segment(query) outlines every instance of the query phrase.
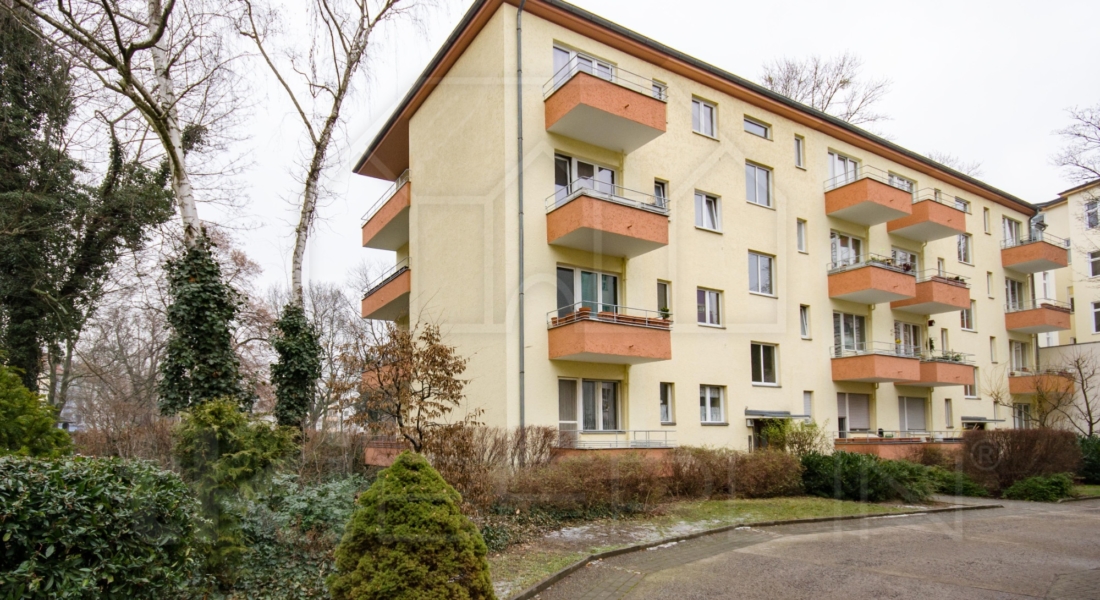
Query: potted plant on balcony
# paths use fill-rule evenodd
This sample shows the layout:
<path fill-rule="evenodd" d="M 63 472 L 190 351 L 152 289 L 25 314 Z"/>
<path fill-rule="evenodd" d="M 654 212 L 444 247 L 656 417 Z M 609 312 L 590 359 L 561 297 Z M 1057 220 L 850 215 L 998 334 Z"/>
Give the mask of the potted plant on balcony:
<path fill-rule="evenodd" d="M 661 319 L 666 320 L 670 320 L 671 316 L 671 313 L 668 307 L 660 307 L 658 310 Z"/>

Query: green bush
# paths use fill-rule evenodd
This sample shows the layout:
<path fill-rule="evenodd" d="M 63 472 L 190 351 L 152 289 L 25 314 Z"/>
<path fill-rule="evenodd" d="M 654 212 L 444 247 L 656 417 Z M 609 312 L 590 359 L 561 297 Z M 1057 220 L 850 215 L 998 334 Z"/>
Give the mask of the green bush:
<path fill-rule="evenodd" d="M 1029 478 L 1018 481 L 1003 491 L 1003 497 L 1008 499 L 1041 502 L 1053 502 L 1071 495 L 1073 480 L 1069 474 L 1057 474 L 1046 477 L 1038 476 Z"/>
<path fill-rule="evenodd" d="M 358 508 L 348 523 L 343 537 L 335 552 L 337 573 L 328 578 L 329 590 L 335 600 L 410 600 L 495 599 L 486 558 L 487 548 L 477 528 L 460 511 L 461 498 L 420 455 L 405 452 L 398 456 L 393 465 L 381 472 L 371 488 L 358 498 Z"/>
<path fill-rule="evenodd" d="M 0 559 L 0 598 L 163 598 L 175 595 L 191 575 L 197 560 L 192 546 L 198 505 L 180 478 L 147 462 L 83 458 L 45 460 L 19 457 L 0 457 L 0 528 L 4 549 Z"/>
<path fill-rule="evenodd" d="M 980 497 L 986 497 L 990 494 L 986 489 L 976 483 L 964 473 L 937 466 L 927 467 L 927 472 L 936 493 L 959 496 Z"/>
<path fill-rule="evenodd" d="M 71 453 L 72 443 L 68 433 L 56 427 L 56 412 L 54 408 L 46 404 L 35 394 L 25 387 L 16 372 L 7 366 L 0 365 L 0 456 L 11 455 L 43 457 L 57 457 Z"/>
<path fill-rule="evenodd" d="M 1078 473 L 1085 484 L 1100 484 L 1100 436 L 1081 436 L 1078 441 L 1082 454 L 1082 461 Z"/>
<path fill-rule="evenodd" d="M 836 499 L 875 502 L 890 500 L 902 500 L 908 502 L 918 502 L 926 500 L 933 492 L 932 483 L 922 466 L 905 461 L 882 460 L 876 456 L 858 453 L 836 452 L 830 455 L 811 453 L 802 456 L 804 490 L 807 494 Z"/>

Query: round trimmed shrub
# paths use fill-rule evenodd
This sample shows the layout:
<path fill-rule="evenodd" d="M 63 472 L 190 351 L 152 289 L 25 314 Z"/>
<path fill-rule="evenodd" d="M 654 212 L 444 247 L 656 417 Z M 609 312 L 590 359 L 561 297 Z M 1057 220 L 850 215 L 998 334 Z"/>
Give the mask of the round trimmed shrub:
<path fill-rule="evenodd" d="M 461 497 L 420 455 L 405 452 L 398 456 L 393 465 L 379 473 L 375 483 L 357 499 L 359 507 L 348 522 L 343 538 L 335 552 L 337 573 L 327 579 L 330 592 L 335 600 L 478 600 L 495 598 L 486 558 L 487 550 L 484 540 L 475 525 L 460 512 Z"/>
<path fill-rule="evenodd" d="M 0 557 L 0 598 L 169 598 L 183 587 L 195 568 L 195 553 L 192 549 L 197 503 L 179 477 L 148 462 L 113 459 L 74 458 L 50 460 L 15 457 L 0 458 L 0 537 L 3 541 Z"/>

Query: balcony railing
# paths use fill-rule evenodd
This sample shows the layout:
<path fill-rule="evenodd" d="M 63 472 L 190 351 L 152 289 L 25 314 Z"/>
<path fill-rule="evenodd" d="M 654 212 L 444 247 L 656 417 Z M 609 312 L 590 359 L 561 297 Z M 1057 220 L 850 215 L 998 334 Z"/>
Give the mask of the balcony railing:
<path fill-rule="evenodd" d="M 1030 235 L 1021 237 L 1014 239 L 1009 239 L 1001 241 L 1001 249 L 1007 249 L 1038 242 L 1045 242 L 1059 247 L 1068 249 L 1070 245 L 1070 241 L 1041 231 L 1033 231 Z"/>
<path fill-rule="evenodd" d="M 672 448 L 676 447 L 675 430 L 660 430 L 581 431 L 560 431 L 557 446 L 561 448 L 586 449 Z M 590 439 L 580 440 L 581 435 Z"/>
<path fill-rule="evenodd" d="M 1066 370 L 1054 369 L 1033 369 L 1030 367 L 1018 367 L 1009 371 L 1008 376 L 1013 377 L 1048 376 L 1053 376 L 1073 379 L 1074 376 L 1072 372 Z"/>
<path fill-rule="evenodd" d="M 864 431 L 830 431 L 834 438 L 859 442 L 865 441 L 875 443 L 911 443 L 916 440 L 923 442 L 960 442 L 963 437 L 963 430 L 942 431 L 928 430 L 894 430 L 876 429 Z"/>
<path fill-rule="evenodd" d="M 863 342 L 841 346 L 835 346 L 830 349 L 830 358 L 838 358 L 871 355 L 896 356 L 906 358 L 921 358 L 921 349 L 919 345 L 914 345 L 901 343 L 881 341 Z"/>
<path fill-rule="evenodd" d="M 922 283 L 931 281 L 965 288 L 969 289 L 970 285 L 968 282 L 969 277 L 937 269 L 927 269 L 916 273 L 917 283 Z"/>
<path fill-rule="evenodd" d="M 917 191 L 914 198 L 914 204 L 925 201 L 932 201 L 961 211 L 970 214 L 970 204 L 966 203 L 965 208 L 960 208 L 954 196 L 942 192 L 933 188 L 925 188 Z"/>
<path fill-rule="evenodd" d="M 633 190 L 609 183 L 601 182 L 591 178 L 579 178 L 559 189 L 545 200 L 546 208 L 548 213 L 566 204 L 579 196 L 584 195 L 619 204 L 664 215 L 669 214 L 669 199 Z"/>
<path fill-rule="evenodd" d="M 1052 299 L 1036 299 L 1034 300 L 1028 299 L 1007 303 L 1005 306 L 1005 313 L 1012 313 L 1043 308 L 1053 309 L 1065 312 L 1072 313 L 1072 309 L 1071 304 Z"/>
<path fill-rule="evenodd" d="M 873 167 L 860 165 L 853 173 L 845 173 L 826 180 L 824 184 L 824 188 L 826 192 L 839 188 L 863 179 L 871 179 L 907 192 L 912 193 L 912 185 L 907 181 L 891 177 L 889 173 L 880 169 Z"/>
<path fill-rule="evenodd" d="M 366 298 L 405 272 L 409 270 L 409 258 L 406 257 L 387 270 L 379 277 L 370 283 L 363 297 Z"/>
<path fill-rule="evenodd" d="M 671 328 L 671 314 L 667 311 L 654 311 L 631 308 L 615 305 L 602 304 L 597 302 L 582 301 L 550 311 L 547 315 L 548 329 L 583 321 L 595 321 L 666 330 Z"/>
<path fill-rule="evenodd" d="M 951 351 L 929 351 L 921 353 L 920 358 L 922 362 L 939 362 L 956 364 L 975 365 L 974 354 Z"/>
<path fill-rule="evenodd" d="M 361 226 L 367 223 L 389 199 L 393 197 L 405 184 L 409 182 L 409 171 L 407 168 L 395 181 L 363 215 L 361 219 Z"/>
<path fill-rule="evenodd" d="M 870 253 L 863 254 L 835 261 L 828 263 L 828 273 L 831 274 L 857 268 L 868 266 L 874 266 L 888 269 L 904 273 L 915 274 L 915 265 L 912 263 L 895 261 L 892 257 Z"/>
<path fill-rule="evenodd" d="M 575 56 L 555 73 L 553 77 L 543 85 L 544 99 L 548 97 L 579 73 L 585 73 L 639 93 L 647 95 L 663 102 L 667 102 L 667 85 L 657 84 L 651 79 L 630 72 L 615 66 L 605 69 L 598 66 L 590 60 Z"/>

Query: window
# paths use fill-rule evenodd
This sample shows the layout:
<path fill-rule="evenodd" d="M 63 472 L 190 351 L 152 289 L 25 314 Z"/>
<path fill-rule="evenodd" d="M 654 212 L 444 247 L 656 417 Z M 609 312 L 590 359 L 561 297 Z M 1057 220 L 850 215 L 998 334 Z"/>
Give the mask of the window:
<path fill-rule="evenodd" d="M 1086 217 L 1086 227 L 1089 229 L 1100 227 L 1100 210 L 1097 209 L 1100 207 L 1100 202 L 1096 201 L 1093 201 L 1086 203 L 1085 213 Z"/>
<path fill-rule="evenodd" d="M 1010 340 L 1009 344 L 1010 354 L 1010 371 L 1029 371 L 1028 350 L 1029 344 L 1017 341 Z"/>
<path fill-rule="evenodd" d="M 619 382 L 605 381 L 559 379 L 559 431 L 576 431 L 577 421 L 577 387 L 580 386 L 580 423 L 584 431 L 614 431 L 620 428 Z"/>
<path fill-rule="evenodd" d="M 616 312 L 618 308 L 618 275 L 602 273 L 567 267 L 557 267 L 557 285 L 558 317 L 565 317 L 579 310 L 587 309 L 596 312 Z"/>
<path fill-rule="evenodd" d="M 940 339 L 941 350 L 945 352 L 950 349 L 949 338 L 949 331 L 945 328 L 940 328 Z"/>
<path fill-rule="evenodd" d="M 655 196 L 657 206 L 664 207 L 668 205 L 668 183 L 661 180 L 654 180 L 654 198 Z"/>
<path fill-rule="evenodd" d="M 970 384 L 964 385 L 964 398 L 978 398 L 978 394 L 977 385 L 980 380 L 979 375 L 978 369 L 976 366 L 974 369 L 974 378 L 975 384 Z"/>
<path fill-rule="evenodd" d="M 751 345 L 752 361 L 752 381 L 755 384 L 768 385 L 777 385 L 776 353 L 777 347 L 773 345 L 752 343 Z"/>
<path fill-rule="evenodd" d="M 769 126 L 748 117 L 744 117 L 744 130 L 747 132 L 767 139 L 770 138 L 770 128 Z"/>
<path fill-rule="evenodd" d="M 797 250 L 803 253 L 807 253 L 807 222 L 802 219 L 796 219 L 796 240 Z"/>
<path fill-rule="evenodd" d="M 813 391 L 803 391 L 803 414 L 807 416 L 806 422 L 811 422 L 813 418 Z"/>
<path fill-rule="evenodd" d="M 998 362 L 996 348 L 996 338 L 992 335 L 989 340 L 989 344 L 990 360 L 993 364 Z"/>
<path fill-rule="evenodd" d="M 866 328 L 865 317 L 856 315 L 834 312 L 833 317 L 834 341 L 834 356 L 842 356 L 847 353 L 864 351 L 866 343 L 865 334 Z"/>
<path fill-rule="evenodd" d="M 917 254 L 907 250 L 896 248 L 891 248 L 891 257 L 897 266 L 911 272 L 919 272 L 919 258 Z"/>
<path fill-rule="evenodd" d="M 716 137 L 716 106 L 700 99 L 693 99 L 692 103 L 693 131 L 711 137 Z"/>
<path fill-rule="evenodd" d="M 1025 285 L 1023 282 L 1011 279 L 1006 277 L 1005 283 L 1006 293 L 1006 308 L 1011 311 L 1025 308 Z"/>
<path fill-rule="evenodd" d="M 1003 216 L 1003 225 L 1004 241 L 1006 246 L 1011 246 L 1020 241 L 1021 235 L 1021 223 Z"/>
<path fill-rule="evenodd" d="M 775 295 L 774 282 L 774 258 L 769 256 L 752 252 L 749 252 L 749 277 L 750 291 L 756 293 L 770 295 Z"/>
<path fill-rule="evenodd" d="M 576 443 L 579 422 L 578 415 L 577 389 L 578 385 L 577 380 L 571 379 L 559 379 L 559 434 L 562 444 L 568 447 Z"/>
<path fill-rule="evenodd" d="M 1093 322 L 1093 333 L 1100 333 L 1100 302 L 1092 302 Z"/>
<path fill-rule="evenodd" d="M 888 173 L 888 180 L 890 186 L 912 193 L 916 188 L 915 182 L 909 179 L 894 173 Z"/>
<path fill-rule="evenodd" d="M 990 212 L 989 208 L 983 208 L 983 229 L 986 234 L 991 234 L 990 216 Z"/>
<path fill-rule="evenodd" d="M 833 264 L 833 268 L 837 268 L 854 264 L 858 264 L 861 259 L 862 249 L 862 240 L 845 234 L 834 232 L 830 232 L 831 257 Z"/>
<path fill-rule="evenodd" d="M 805 139 L 801 136 L 795 134 L 794 139 L 795 166 L 799 168 L 805 168 Z"/>
<path fill-rule="evenodd" d="M 972 264 L 971 237 L 969 234 L 959 234 L 957 242 L 958 246 L 958 261 L 962 263 Z"/>
<path fill-rule="evenodd" d="M 667 100 L 667 85 L 662 82 L 654 80 L 652 83 L 652 88 L 651 88 L 653 97 L 659 100 Z"/>
<path fill-rule="evenodd" d="M 921 326 L 916 324 L 895 321 L 894 325 L 895 341 L 895 352 L 900 355 L 905 356 L 913 356 L 920 353 L 921 345 Z"/>
<path fill-rule="evenodd" d="M 927 402 L 925 398 L 900 396 L 899 399 L 899 408 L 900 424 L 899 429 L 902 431 L 927 431 L 926 416 L 926 406 Z"/>
<path fill-rule="evenodd" d="M 950 398 L 946 398 L 944 403 L 945 419 L 945 428 L 949 429 L 953 429 L 953 412 L 952 401 Z"/>
<path fill-rule="evenodd" d="M 571 194 L 583 189 L 593 189 L 602 193 L 611 194 L 615 193 L 616 174 L 613 169 L 600 166 L 564 155 L 559 154 L 555 156 L 555 197 L 558 202 L 564 200 Z"/>
<path fill-rule="evenodd" d="M 1090 277 L 1095 277 L 1100 276 L 1100 252 L 1090 252 L 1088 256 L 1089 256 L 1090 268 Z"/>
<path fill-rule="evenodd" d="M 946 267 L 944 258 L 937 258 L 937 274 L 940 276 L 945 276 L 946 272 Z"/>
<path fill-rule="evenodd" d="M 671 304 L 670 283 L 663 281 L 657 281 L 657 307 L 663 318 L 668 318 L 671 313 Z"/>
<path fill-rule="evenodd" d="M 993 298 L 993 292 L 992 294 L 993 286 L 993 272 L 987 272 L 987 278 L 986 276 L 987 286 L 987 295 L 989 298 Z"/>
<path fill-rule="evenodd" d="M 575 74 L 582 72 L 611 81 L 614 77 L 614 68 L 611 64 L 562 47 L 555 46 L 553 52 L 555 87 L 567 81 Z"/>
<path fill-rule="evenodd" d="M 971 211 L 970 202 L 964 199 L 957 197 L 955 199 L 955 208 L 965 213 L 969 214 Z"/>
<path fill-rule="evenodd" d="M 838 415 L 838 428 L 841 437 L 846 437 L 845 433 L 851 431 L 868 431 L 870 427 L 870 396 L 866 394 L 844 393 L 837 393 Z"/>
<path fill-rule="evenodd" d="M 695 193 L 696 222 L 696 226 L 702 228 L 714 231 L 720 231 L 720 209 L 719 198 L 698 192 Z"/>
<path fill-rule="evenodd" d="M 700 417 L 702 423 L 724 423 L 724 404 L 723 402 L 724 390 L 721 386 L 700 385 Z"/>
<path fill-rule="evenodd" d="M 806 305 L 800 305 L 799 315 L 800 317 L 800 334 L 803 339 L 811 339 L 810 318 L 810 307 Z"/>
<path fill-rule="evenodd" d="M 1017 403 L 1013 405 L 1013 420 L 1014 428 L 1019 429 L 1027 429 L 1031 428 L 1031 413 L 1029 404 Z"/>
<path fill-rule="evenodd" d="M 670 424 L 674 422 L 673 414 L 673 384 L 661 382 L 660 385 L 660 420 L 662 424 Z"/>
<path fill-rule="evenodd" d="M 751 163 L 746 163 L 745 167 L 747 200 L 752 203 L 767 207 L 772 207 L 770 191 L 771 183 L 771 170 Z"/>
<path fill-rule="evenodd" d="M 697 291 L 698 317 L 698 323 L 707 325 L 720 326 L 720 292 L 716 291 L 699 288 Z"/>
<path fill-rule="evenodd" d="M 975 330 L 974 321 L 975 300 L 970 302 L 970 308 L 961 310 L 960 312 L 961 318 L 961 322 L 960 324 L 962 329 L 971 331 Z M 946 346 L 943 350 L 947 350 Z"/>
<path fill-rule="evenodd" d="M 851 158 L 834 152 L 829 152 L 830 188 L 835 188 L 855 181 L 858 177 L 858 162 Z"/>

